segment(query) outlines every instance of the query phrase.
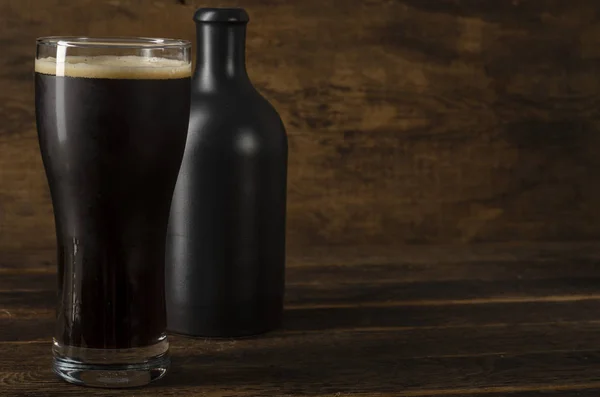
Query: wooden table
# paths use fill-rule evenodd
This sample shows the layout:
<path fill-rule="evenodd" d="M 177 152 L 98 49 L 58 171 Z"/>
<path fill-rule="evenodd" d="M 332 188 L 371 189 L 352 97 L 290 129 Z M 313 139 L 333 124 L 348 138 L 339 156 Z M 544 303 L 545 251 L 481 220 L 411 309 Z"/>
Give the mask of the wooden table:
<path fill-rule="evenodd" d="M 55 275 L 51 257 L 41 253 L 36 266 L 19 263 L 18 257 L 5 257 L 0 272 L 0 396 L 268 396 L 312 395 L 321 396 L 536 396 L 554 391 L 556 396 L 600 396 L 600 243 L 575 244 L 511 245 L 382 249 L 365 247 L 332 251 L 316 250 L 304 257 L 289 259 L 286 319 L 284 329 L 258 338 L 221 341 L 172 337 L 173 370 L 162 381 L 146 388 L 123 391 L 79 388 L 57 380 L 50 371 L 50 338 L 52 333 Z"/>

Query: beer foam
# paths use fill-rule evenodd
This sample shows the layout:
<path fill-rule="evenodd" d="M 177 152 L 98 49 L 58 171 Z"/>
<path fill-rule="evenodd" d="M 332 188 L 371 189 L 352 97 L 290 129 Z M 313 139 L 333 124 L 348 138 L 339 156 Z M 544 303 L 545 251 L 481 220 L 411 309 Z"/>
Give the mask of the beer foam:
<path fill-rule="evenodd" d="M 35 71 L 42 74 L 72 77 L 118 79 L 174 79 L 191 77 L 191 62 L 155 57 L 127 56 L 68 56 L 63 60 L 58 61 L 54 56 L 35 60 Z"/>

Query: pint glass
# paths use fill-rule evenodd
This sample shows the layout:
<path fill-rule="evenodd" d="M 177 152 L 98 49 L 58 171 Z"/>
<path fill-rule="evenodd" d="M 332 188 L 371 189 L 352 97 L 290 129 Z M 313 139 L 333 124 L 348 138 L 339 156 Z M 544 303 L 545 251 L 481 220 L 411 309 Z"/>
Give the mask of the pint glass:
<path fill-rule="evenodd" d="M 47 37 L 38 39 L 35 65 L 36 117 L 40 149 L 52 199 L 57 239 L 58 281 L 56 324 L 53 343 L 53 370 L 68 382 L 99 387 L 128 387 L 144 385 L 163 376 L 169 367 L 164 290 L 165 240 L 171 199 L 185 146 L 190 106 L 190 43 L 178 39 Z"/>

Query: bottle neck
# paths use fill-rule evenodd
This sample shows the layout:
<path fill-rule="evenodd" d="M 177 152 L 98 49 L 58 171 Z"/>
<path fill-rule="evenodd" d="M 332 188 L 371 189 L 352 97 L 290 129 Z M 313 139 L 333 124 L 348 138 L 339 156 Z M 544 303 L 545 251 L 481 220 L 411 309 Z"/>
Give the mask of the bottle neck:
<path fill-rule="evenodd" d="M 195 78 L 201 88 L 207 89 L 223 83 L 229 83 L 248 80 L 245 63 L 245 45 L 246 23 L 214 23 L 198 22 L 197 27 L 197 63 L 195 73 Z"/>

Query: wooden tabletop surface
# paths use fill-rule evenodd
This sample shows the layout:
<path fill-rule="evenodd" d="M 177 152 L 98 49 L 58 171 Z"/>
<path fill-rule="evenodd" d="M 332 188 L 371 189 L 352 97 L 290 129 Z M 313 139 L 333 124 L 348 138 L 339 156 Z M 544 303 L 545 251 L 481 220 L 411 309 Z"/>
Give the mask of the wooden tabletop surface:
<path fill-rule="evenodd" d="M 550 395 L 599 396 L 600 388 L 600 243 L 504 245 L 383 249 L 358 247 L 334 251 L 320 250 L 289 260 L 285 328 L 260 337 L 241 340 L 212 340 L 171 337 L 173 363 L 171 372 L 162 380 L 146 388 L 121 391 L 83 388 L 58 381 L 50 371 L 50 340 L 52 332 L 55 277 L 53 264 L 45 252 L 27 256 L 38 260 L 37 266 L 23 266 L 16 257 L 4 257 L 0 272 L 0 396 L 10 396 L 293 396 L 527 396 Z"/>

